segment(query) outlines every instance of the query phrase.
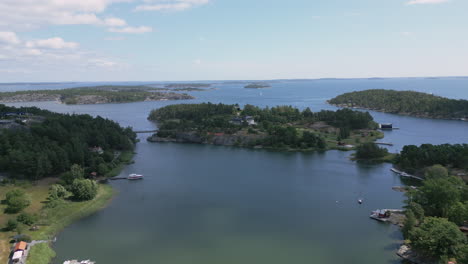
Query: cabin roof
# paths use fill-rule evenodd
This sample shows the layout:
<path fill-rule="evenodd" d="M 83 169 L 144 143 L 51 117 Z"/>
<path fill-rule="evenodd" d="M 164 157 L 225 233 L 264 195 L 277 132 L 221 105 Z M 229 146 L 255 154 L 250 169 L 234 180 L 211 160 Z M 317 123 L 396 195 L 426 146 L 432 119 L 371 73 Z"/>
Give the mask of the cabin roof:
<path fill-rule="evenodd" d="M 21 241 L 17 243 L 15 247 L 15 251 L 21 250 L 25 250 L 27 246 L 27 243 L 23 241 Z"/>

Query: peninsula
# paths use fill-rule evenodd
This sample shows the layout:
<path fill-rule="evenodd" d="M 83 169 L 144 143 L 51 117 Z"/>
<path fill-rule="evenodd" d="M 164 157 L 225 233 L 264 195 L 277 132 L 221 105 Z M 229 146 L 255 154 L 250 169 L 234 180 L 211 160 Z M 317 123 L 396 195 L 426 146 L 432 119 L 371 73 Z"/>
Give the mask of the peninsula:
<path fill-rule="evenodd" d="M 12 246 L 9 241 L 35 241 L 28 254 L 28 263 L 49 263 L 55 254 L 49 245 L 56 233 L 75 220 L 90 214 L 105 206 L 115 193 L 109 185 L 98 183 L 98 179 L 105 179 L 116 175 L 131 160 L 136 142 L 136 135 L 131 128 L 123 128 L 118 123 L 98 116 L 60 114 L 32 107 L 8 107 L 0 104 L 0 201 L 0 262 L 6 263 Z"/>
<path fill-rule="evenodd" d="M 171 105 L 154 110 L 150 114 L 148 120 L 157 121 L 160 131 L 147 139 L 152 142 L 174 142 L 208 144 L 272 149 L 276 150 L 297 151 L 336 149 L 352 149 L 357 145 L 367 142 L 371 142 L 384 136 L 376 130 L 377 125 L 369 113 L 346 109 L 335 111 L 323 111 L 314 113 L 308 108 L 302 111 L 291 106 L 278 106 L 270 108 L 261 108 L 251 105 L 245 105 L 243 109 L 236 105 L 204 103 L 196 104 Z"/>
<path fill-rule="evenodd" d="M 468 120 L 468 100 L 459 100 L 446 98 L 430 94 L 412 91 L 401 91 L 377 89 L 372 90 L 358 91 L 342 94 L 328 101 L 331 104 L 341 107 L 360 108 L 390 113 L 419 117 L 439 119 L 451 119 L 464 121 Z"/>
<path fill-rule="evenodd" d="M 160 88 L 155 88 L 147 86 L 97 86 L 93 87 L 83 87 L 55 90 L 35 90 L 8 92 L 4 92 L 0 93 L 0 103 L 22 102 L 55 101 L 66 104 L 94 104 L 117 103 L 124 103 L 146 101 L 177 100 L 195 99 L 193 96 L 183 93 L 179 93 L 171 92 L 169 88 L 163 89 L 167 92 L 162 92 Z"/>

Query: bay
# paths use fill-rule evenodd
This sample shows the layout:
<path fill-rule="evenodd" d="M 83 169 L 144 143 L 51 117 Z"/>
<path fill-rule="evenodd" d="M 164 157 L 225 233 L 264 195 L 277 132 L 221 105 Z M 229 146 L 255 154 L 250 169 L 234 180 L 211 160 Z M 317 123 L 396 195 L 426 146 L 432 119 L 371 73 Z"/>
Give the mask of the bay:
<path fill-rule="evenodd" d="M 402 185 L 400 178 L 390 172 L 390 164 L 361 164 L 349 160 L 350 152 L 333 151 L 306 153 L 289 153 L 214 146 L 148 143 L 145 139 L 147 135 L 141 134 L 133 164 L 126 167 L 121 174 L 140 173 L 145 175 L 145 179 L 137 182 L 117 181 L 111 183 L 119 193 L 109 206 L 93 215 L 73 224 L 60 233 L 54 247 L 58 255 L 53 263 L 61 263 L 67 259 L 93 259 L 99 264 L 132 263 L 196 264 L 229 263 L 401 263 L 395 253 L 402 238 L 398 228 L 373 221 L 368 217 L 371 211 L 380 208 L 401 208 L 405 196 L 392 190 L 391 186 Z M 157 125 L 146 120 L 149 110 L 175 103 L 195 103 L 200 102 L 252 104 L 260 106 L 290 105 L 301 108 L 310 107 L 313 111 L 337 109 L 325 101 L 344 92 L 377 88 L 404 90 L 415 90 L 458 99 L 468 99 L 468 79 L 455 78 L 426 79 L 422 78 L 398 79 L 313 80 L 285 80 L 271 81 L 272 89 L 244 89 L 245 82 L 212 82 L 217 89 L 203 92 L 189 92 L 198 99 L 186 101 L 145 102 L 124 104 L 90 105 L 65 105 L 52 102 L 18 103 L 9 105 L 32 105 L 58 112 L 98 115 L 112 119 L 125 126 L 131 126 L 138 130 L 155 129 Z M 383 141 L 395 143 L 389 150 L 398 151 L 406 144 L 468 143 L 468 122 L 425 119 L 371 112 L 377 122 L 390 122 L 402 129 L 386 132 Z M 0 91 L 36 89 L 55 89 L 94 85 L 97 83 L 49 84 L 0 84 Z M 364 198 L 364 205 L 357 204 L 358 198 Z M 98 83 L 103 84 L 124 84 L 120 83 Z"/>

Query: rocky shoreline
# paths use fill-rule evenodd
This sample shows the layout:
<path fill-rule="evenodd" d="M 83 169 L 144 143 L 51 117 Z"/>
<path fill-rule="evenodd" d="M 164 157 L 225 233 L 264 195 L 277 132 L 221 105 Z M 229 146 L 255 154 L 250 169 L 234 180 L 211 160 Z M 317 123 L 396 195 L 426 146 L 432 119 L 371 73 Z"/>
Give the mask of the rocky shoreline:
<path fill-rule="evenodd" d="M 144 100 L 134 100 L 114 101 L 111 96 L 99 95 L 79 95 L 67 97 L 57 94 L 28 93 L 22 94 L 18 94 L 10 96 L 5 96 L 0 98 L 0 103 L 10 103 L 31 102 L 35 102 L 54 101 L 59 103 L 70 104 L 80 104 L 78 105 L 92 104 L 124 103 L 144 101 L 154 101 L 177 100 L 181 100 L 196 99 L 192 95 L 170 92 L 162 93 L 164 92 L 154 92 L 144 98 Z"/>
<path fill-rule="evenodd" d="M 253 135 L 242 133 L 229 134 L 219 133 L 213 133 L 203 137 L 199 135 L 195 132 L 177 132 L 174 137 L 159 137 L 156 133 L 146 139 L 150 142 L 168 142 L 185 143 L 206 144 L 228 146 L 245 146 L 253 143 L 258 140 L 264 139 L 266 137 L 263 135 Z"/>
<path fill-rule="evenodd" d="M 436 264 L 441 262 L 439 262 L 431 259 L 425 258 L 427 257 L 422 256 L 411 249 L 408 245 L 404 244 L 399 248 L 398 252 L 397 250 L 397 255 L 403 259 L 411 263 L 416 264 Z"/>

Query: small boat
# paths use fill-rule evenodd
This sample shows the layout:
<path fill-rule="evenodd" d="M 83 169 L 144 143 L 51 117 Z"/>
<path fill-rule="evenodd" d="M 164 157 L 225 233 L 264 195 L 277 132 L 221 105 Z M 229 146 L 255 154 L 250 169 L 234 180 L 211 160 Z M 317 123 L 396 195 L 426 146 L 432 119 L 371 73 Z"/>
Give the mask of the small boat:
<path fill-rule="evenodd" d="M 358 203 L 361 204 L 363 203 L 363 199 L 358 199 Z"/>
<path fill-rule="evenodd" d="M 143 175 L 137 174 L 131 174 L 126 178 L 129 180 L 134 180 L 143 179 Z"/>

